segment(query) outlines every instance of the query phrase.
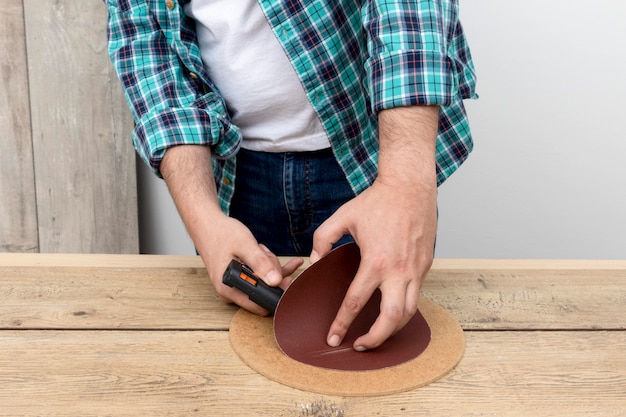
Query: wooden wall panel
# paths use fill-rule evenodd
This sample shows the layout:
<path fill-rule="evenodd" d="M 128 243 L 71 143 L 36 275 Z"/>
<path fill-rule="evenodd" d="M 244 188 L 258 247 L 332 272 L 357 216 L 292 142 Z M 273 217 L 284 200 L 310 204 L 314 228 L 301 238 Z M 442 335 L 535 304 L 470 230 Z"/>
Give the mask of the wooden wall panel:
<path fill-rule="evenodd" d="M 0 252 L 38 252 L 37 222 L 29 106 L 26 52 L 24 33 L 22 0 L 6 0 L 0 8 L 0 92 L 0 186 Z"/>
<path fill-rule="evenodd" d="M 53 2 L 46 0 L 24 0 L 24 6 L 30 91 L 33 146 L 35 166 L 40 252 L 138 253 L 138 240 L 135 156 L 130 139 L 132 121 L 106 51 L 106 9 L 101 0 L 58 0 Z"/>

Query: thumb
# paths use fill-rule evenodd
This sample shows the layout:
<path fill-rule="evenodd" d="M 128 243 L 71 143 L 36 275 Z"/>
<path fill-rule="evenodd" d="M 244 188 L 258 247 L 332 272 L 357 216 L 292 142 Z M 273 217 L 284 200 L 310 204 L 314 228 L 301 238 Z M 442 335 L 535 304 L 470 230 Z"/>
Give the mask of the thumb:
<path fill-rule="evenodd" d="M 278 286 L 281 282 L 283 277 L 279 261 L 273 253 L 264 245 L 260 244 L 255 248 L 246 253 L 244 261 L 264 282 L 271 286 Z"/>
<path fill-rule="evenodd" d="M 313 235 L 313 240 L 312 251 L 310 255 L 310 263 L 314 263 L 327 254 L 332 248 L 333 244 L 341 239 L 346 234 L 350 232 L 344 216 L 342 208 L 341 208 L 319 226 Z"/>

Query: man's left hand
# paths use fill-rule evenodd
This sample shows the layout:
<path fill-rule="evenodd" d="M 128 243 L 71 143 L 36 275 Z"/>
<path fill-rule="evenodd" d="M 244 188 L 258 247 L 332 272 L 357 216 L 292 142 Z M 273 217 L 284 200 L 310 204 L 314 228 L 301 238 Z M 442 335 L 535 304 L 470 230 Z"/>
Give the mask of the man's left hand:
<path fill-rule="evenodd" d="M 314 237 L 311 263 L 316 261 L 330 251 L 332 244 L 346 234 L 352 235 L 361 250 L 361 262 L 356 275 L 347 292 L 328 334 L 327 343 L 334 348 L 341 343 L 351 324 L 378 287 L 382 295 L 379 315 L 367 334 L 360 336 L 354 343 L 353 348 L 360 351 L 376 348 L 405 325 L 417 311 L 420 288 L 432 264 L 437 225 L 437 190 L 434 157 L 438 108 L 424 107 L 410 107 L 384 111 L 380 116 L 381 151 L 378 177 L 372 186 L 344 205 L 316 230 Z"/>

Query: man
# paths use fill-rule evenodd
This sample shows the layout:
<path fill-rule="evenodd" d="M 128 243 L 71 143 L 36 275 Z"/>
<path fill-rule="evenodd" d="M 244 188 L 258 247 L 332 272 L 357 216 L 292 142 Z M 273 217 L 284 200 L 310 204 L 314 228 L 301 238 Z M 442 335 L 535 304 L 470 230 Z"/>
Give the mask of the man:
<path fill-rule="evenodd" d="M 237 0 L 109 0 L 109 51 L 137 124 L 133 134 L 134 145 L 141 156 L 166 183 L 189 233 L 220 296 L 258 314 L 266 313 L 241 293 L 221 284 L 221 275 L 232 257 L 242 260 L 270 285 L 286 287 L 289 275 L 303 262 L 298 258 L 281 267 L 275 255 L 307 255 L 313 263 L 330 251 L 333 245 L 350 237 L 361 247 L 361 266 L 328 333 L 327 344 L 338 346 L 355 317 L 377 287 L 382 291 L 381 313 L 369 331 L 354 342 L 355 350 L 376 349 L 416 313 L 419 290 L 432 263 L 437 219 L 437 187 L 468 157 L 472 144 L 462 99 L 474 97 L 474 69 L 458 16 L 456 0 Z"/>

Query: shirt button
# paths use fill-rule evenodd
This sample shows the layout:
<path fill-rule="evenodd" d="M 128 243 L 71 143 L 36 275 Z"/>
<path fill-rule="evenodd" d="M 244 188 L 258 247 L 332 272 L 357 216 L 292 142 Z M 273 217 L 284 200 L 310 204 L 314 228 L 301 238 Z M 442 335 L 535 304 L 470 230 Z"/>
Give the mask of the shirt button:
<path fill-rule="evenodd" d="M 190 72 L 189 75 L 192 79 L 198 79 L 198 75 L 196 73 L 192 72 Z"/>
<path fill-rule="evenodd" d="M 166 0 L 166 7 L 171 10 L 172 9 L 175 7 L 174 1 L 172 0 Z"/>
<path fill-rule="evenodd" d="M 223 182 L 224 185 L 229 186 L 231 184 L 231 180 L 228 178 L 224 178 L 222 182 Z"/>

